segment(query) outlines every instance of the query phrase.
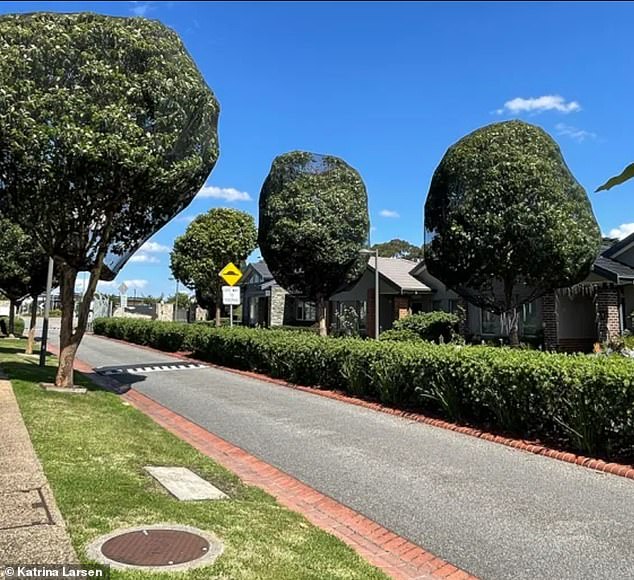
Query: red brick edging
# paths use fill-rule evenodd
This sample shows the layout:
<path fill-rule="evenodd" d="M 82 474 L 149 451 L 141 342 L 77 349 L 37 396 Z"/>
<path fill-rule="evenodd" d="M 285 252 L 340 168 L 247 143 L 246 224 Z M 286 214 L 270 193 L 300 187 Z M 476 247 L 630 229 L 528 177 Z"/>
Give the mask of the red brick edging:
<path fill-rule="evenodd" d="M 375 522 L 212 433 L 143 394 L 131 389 L 122 396 L 136 408 L 151 418 L 158 424 L 235 474 L 244 482 L 262 489 L 276 498 L 279 503 L 292 510 L 301 514 L 317 527 L 336 536 L 348 545 L 367 561 L 397 580 L 429 580 L 435 578 L 447 578 L 453 580 L 479 580 L 474 576 L 461 570 Z M 94 367 L 76 358 L 74 368 L 83 374 L 94 374 Z M 52 345 L 47 349 L 54 354 L 58 354 L 58 348 Z M 114 380 L 106 381 L 114 386 Z"/>
<path fill-rule="evenodd" d="M 529 441 L 502 436 L 474 428 L 460 425 L 439 419 L 432 418 L 419 413 L 402 410 L 377 403 L 349 396 L 341 392 L 322 390 L 317 388 L 301 386 L 253 372 L 240 370 L 213 364 L 206 361 L 195 359 L 186 353 L 180 352 L 174 353 L 161 351 L 154 348 L 104 336 L 98 334 L 99 338 L 128 345 L 132 344 L 139 348 L 171 356 L 185 360 L 198 362 L 229 372 L 290 388 L 393 415 L 399 416 L 422 423 L 478 438 L 535 454 L 551 458 L 606 473 L 627 478 L 634 480 L 634 465 L 630 465 L 604 461 L 599 459 L 557 450 Z"/>

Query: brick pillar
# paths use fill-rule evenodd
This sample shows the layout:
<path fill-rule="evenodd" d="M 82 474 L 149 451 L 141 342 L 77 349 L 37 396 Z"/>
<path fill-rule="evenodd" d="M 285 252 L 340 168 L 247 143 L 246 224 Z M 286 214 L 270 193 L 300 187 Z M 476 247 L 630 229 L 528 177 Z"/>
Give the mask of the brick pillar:
<path fill-rule="evenodd" d="M 544 295 L 542 299 L 542 320 L 544 332 L 544 346 L 546 350 L 557 350 L 559 345 L 557 301 L 555 293 L 551 291 L 551 293 Z"/>
<path fill-rule="evenodd" d="M 375 324 L 375 288 L 369 288 L 367 292 L 367 298 L 366 321 L 366 330 L 368 338 L 374 338 Z"/>
<path fill-rule="evenodd" d="M 394 307 L 393 320 L 399 320 L 410 314 L 409 301 L 409 297 L 400 295 L 394 297 Z"/>
<path fill-rule="evenodd" d="M 600 342 L 606 342 L 620 335 L 619 295 L 617 289 L 613 288 L 600 288 L 597 290 L 596 305 L 598 317 L 598 337 Z"/>

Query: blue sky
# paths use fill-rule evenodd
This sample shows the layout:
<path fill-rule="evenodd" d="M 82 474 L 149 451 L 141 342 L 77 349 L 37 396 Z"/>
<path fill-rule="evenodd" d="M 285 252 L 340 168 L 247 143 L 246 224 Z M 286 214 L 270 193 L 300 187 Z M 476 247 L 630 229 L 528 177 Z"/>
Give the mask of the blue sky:
<path fill-rule="evenodd" d="M 127 279 L 139 294 L 173 293 L 173 282 L 169 282 L 169 250 L 175 237 L 183 233 L 190 218 L 215 206 L 235 207 L 257 215 L 257 198 L 274 156 L 296 148 L 341 156 L 361 173 L 368 190 L 373 243 L 399 237 L 421 245 L 423 207 L 431 176 L 448 146 L 479 126 L 516 117 L 544 127 L 557 141 L 572 172 L 588 192 L 602 232 L 622 235 L 634 231 L 634 181 L 609 192 L 594 193 L 595 188 L 634 159 L 634 131 L 631 27 L 634 5 L 627 3 L 498 3 L 364 3 L 44 2 L 2 2 L 0 12 L 83 11 L 158 19 L 178 32 L 220 102 L 220 158 L 203 191 L 184 212 L 158 232 L 121 272 L 112 287 Z"/>

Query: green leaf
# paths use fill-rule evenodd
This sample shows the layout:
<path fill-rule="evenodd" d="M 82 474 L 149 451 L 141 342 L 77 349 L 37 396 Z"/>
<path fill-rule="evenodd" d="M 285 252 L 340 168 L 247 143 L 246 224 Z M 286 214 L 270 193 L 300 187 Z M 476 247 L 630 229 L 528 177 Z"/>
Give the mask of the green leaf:
<path fill-rule="evenodd" d="M 634 177 L 634 162 L 626 167 L 620 175 L 611 178 L 597 189 L 596 188 L 596 192 L 606 191 L 617 185 L 619 185 L 630 179 Z"/>

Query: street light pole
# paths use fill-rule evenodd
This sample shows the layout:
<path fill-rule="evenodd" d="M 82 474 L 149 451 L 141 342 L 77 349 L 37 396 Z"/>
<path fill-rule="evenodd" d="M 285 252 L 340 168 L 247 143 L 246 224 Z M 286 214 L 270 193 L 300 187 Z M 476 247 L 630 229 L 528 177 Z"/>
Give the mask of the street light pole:
<path fill-rule="evenodd" d="M 367 254 L 371 255 L 374 254 L 375 259 L 374 263 L 375 275 L 375 297 L 374 334 L 374 339 L 377 340 L 379 339 L 380 326 L 379 321 L 380 310 L 379 305 L 380 298 L 379 283 L 379 270 L 378 266 L 379 250 L 362 249 L 360 252 L 362 254 Z"/>
<path fill-rule="evenodd" d="M 175 300 L 174 317 L 174 321 L 178 321 L 178 299 L 179 285 L 179 281 L 180 280 L 176 279 L 176 287 Z"/>
<path fill-rule="evenodd" d="M 377 248 L 375 251 L 375 339 L 378 340 L 379 338 L 380 327 L 379 322 L 379 303 L 380 299 L 379 284 L 379 269 L 378 264 L 379 252 Z"/>
<path fill-rule="evenodd" d="M 44 316 L 40 349 L 39 366 L 44 368 L 46 360 L 47 342 L 48 334 L 49 318 L 53 275 L 54 265 L 54 261 L 52 257 L 49 257 L 47 276 L 45 301 L 44 310 Z"/>

